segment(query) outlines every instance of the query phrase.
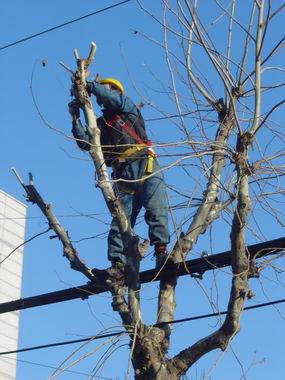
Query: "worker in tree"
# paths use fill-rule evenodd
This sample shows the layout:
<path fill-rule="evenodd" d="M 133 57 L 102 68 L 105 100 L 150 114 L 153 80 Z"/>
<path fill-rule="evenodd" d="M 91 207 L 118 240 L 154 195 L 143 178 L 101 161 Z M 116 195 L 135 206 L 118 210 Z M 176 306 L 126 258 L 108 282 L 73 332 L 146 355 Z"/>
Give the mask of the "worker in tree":
<path fill-rule="evenodd" d="M 130 98 L 125 95 L 123 86 L 118 80 L 111 78 L 101 80 L 87 81 L 87 92 L 94 95 L 98 104 L 102 109 L 102 116 L 97 119 L 97 125 L 101 132 L 101 143 L 106 165 L 112 167 L 112 180 L 123 180 L 114 182 L 114 189 L 133 228 L 141 208 L 145 207 L 145 220 L 148 225 L 150 244 L 155 246 L 156 265 L 160 267 L 167 257 L 166 248 L 169 242 L 168 213 L 165 184 L 160 167 L 146 133 L 144 120 L 140 111 Z M 123 274 L 126 257 L 116 218 L 112 219 L 108 240 L 108 257 L 113 265 L 107 271 L 109 275 L 118 278 Z M 75 100 L 68 105 L 73 120 L 72 132 L 80 149 L 89 150 L 90 146 L 88 136 L 88 132 L 82 125 L 79 118 L 79 109 Z"/>

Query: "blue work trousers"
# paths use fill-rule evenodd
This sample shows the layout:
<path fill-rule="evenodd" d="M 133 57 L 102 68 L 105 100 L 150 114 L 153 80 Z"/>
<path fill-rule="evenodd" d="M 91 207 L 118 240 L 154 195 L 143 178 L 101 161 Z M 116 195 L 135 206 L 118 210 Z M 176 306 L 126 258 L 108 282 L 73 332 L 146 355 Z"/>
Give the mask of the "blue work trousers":
<path fill-rule="evenodd" d="M 135 226 L 136 219 L 142 207 L 145 209 L 145 220 L 148 225 L 149 231 L 149 239 L 151 245 L 160 244 L 169 244 L 168 209 L 166 197 L 166 190 L 163 175 L 160 171 L 160 167 L 158 161 L 154 158 L 153 165 L 153 176 L 141 181 L 144 174 L 148 158 L 147 156 L 143 156 L 131 162 L 122 163 L 113 171 L 113 179 L 136 180 L 135 182 L 116 182 L 114 187 L 117 195 L 128 218 L 132 228 Z M 112 219 L 108 240 L 108 259 L 112 261 L 120 261 L 126 264 L 126 257 L 124 254 L 124 249 L 116 218 Z"/>

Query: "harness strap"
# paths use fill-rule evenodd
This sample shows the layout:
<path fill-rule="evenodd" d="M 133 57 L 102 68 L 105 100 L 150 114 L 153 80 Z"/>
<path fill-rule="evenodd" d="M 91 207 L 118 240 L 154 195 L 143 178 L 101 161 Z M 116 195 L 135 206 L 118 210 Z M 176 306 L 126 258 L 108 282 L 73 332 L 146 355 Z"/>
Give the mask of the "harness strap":
<path fill-rule="evenodd" d="M 149 140 L 145 143 L 135 131 L 118 115 L 114 115 L 113 117 L 106 122 L 107 126 L 112 127 L 113 125 L 113 124 L 117 122 L 126 133 L 130 136 L 134 138 L 137 142 L 139 144 L 146 146 L 151 146 L 152 144 L 151 140 Z"/>
<path fill-rule="evenodd" d="M 143 150 L 147 148 L 147 153 L 148 159 L 144 171 L 144 175 L 150 175 L 153 171 L 153 161 L 156 156 L 154 151 L 152 147 L 152 142 L 153 141 L 149 140 L 145 143 L 132 128 L 118 115 L 115 115 L 105 123 L 107 126 L 112 127 L 114 123 L 118 123 L 123 130 L 130 136 L 136 140 L 138 144 L 132 146 L 128 148 L 118 156 L 118 161 L 124 161 L 128 158 Z"/>

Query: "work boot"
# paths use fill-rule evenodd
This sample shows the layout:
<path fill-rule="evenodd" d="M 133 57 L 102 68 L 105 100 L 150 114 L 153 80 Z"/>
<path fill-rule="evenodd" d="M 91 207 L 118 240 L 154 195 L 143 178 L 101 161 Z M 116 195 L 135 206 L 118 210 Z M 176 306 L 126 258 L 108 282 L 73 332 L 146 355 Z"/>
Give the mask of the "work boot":
<path fill-rule="evenodd" d="M 125 280 L 125 267 L 123 263 L 118 261 L 112 261 L 112 263 L 111 267 L 103 270 L 97 269 L 96 268 L 92 269 L 92 273 L 99 279 L 104 282 L 112 283 L 115 282 L 122 282 L 122 284 Z"/>
<path fill-rule="evenodd" d="M 155 246 L 155 250 L 154 254 L 156 262 L 156 268 L 160 268 L 161 267 L 165 264 L 168 257 L 167 246 L 166 244 L 156 244 Z"/>

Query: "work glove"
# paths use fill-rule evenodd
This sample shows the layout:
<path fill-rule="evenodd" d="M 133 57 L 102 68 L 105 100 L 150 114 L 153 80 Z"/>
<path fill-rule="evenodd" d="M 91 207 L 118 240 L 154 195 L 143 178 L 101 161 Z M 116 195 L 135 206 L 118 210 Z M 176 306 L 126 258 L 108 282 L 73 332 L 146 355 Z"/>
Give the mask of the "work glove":
<path fill-rule="evenodd" d="M 89 96 L 92 96 L 90 95 L 94 92 L 92 91 L 93 89 L 94 83 L 98 83 L 100 79 L 100 78 L 99 74 L 96 74 L 96 76 L 94 80 L 86 80 L 86 89 Z"/>
<path fill-rule="evenodd" d="M 78 120 L 80 117 L 80 109 L 76 101 L 77 100 L 73 100 L 69 103 L 68 104 L 68 109 L 71 116 L 74 121 Z"/>
<path fill-rule="evenodd" d="M 89 96 L 91 96 L 92 92 L 93 85 L 93 81 L 88 81 L 87 79 L 86 84 L 86 90 Z"/>

